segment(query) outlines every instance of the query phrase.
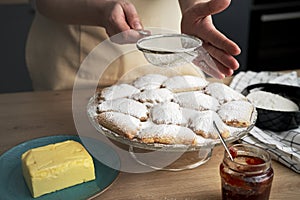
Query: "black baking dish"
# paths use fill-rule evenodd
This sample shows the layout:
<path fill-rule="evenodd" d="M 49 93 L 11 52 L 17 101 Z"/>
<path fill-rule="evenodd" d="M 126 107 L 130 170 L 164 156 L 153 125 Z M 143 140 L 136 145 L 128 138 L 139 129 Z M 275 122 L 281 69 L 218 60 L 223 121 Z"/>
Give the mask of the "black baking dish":
<path fill-rule="evenodd" d="M 284 131 L 292 129 L 299 127 L 300 123 L 300 111 L 278 111 L 259 108 L 256 108 L 258 113 L 257 120 L 255 125 L 260 128 L 274 131 L 278 132 L 280 131 Z M 242 94 L 246 96 L 253 91 L 264 91 L 269 92 L 280 95 L 292 101 L 297 104 L 300 109 L 300 87 L 280 84 L 263 83 L 256 84 L 250 85 L 243 90 Z"/>

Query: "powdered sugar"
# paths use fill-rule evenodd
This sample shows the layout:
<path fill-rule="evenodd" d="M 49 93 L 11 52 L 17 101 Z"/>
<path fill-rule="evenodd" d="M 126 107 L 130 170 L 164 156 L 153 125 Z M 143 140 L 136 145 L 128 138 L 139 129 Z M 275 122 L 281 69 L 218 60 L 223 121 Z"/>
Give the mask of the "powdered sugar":
<path fill-rule="evenodd" d="M 171 102 L 162 102 L 164 103 L 157 104 L 152 107 L 150 111 L 150 114 L 153 121 L 154 122 L 158 124 L 169 124 L 184 125 L 187 123 L 185 118 L 183 117 L 181 108 L 180 108 L 178 104 Z"/>
<path fill-rule="evenodd" d="M 185 76 L 175 76 L 168 79 L 162 84 L 162 86 L 176 93 L 176 92 L 193 91 L 203 89 L 208 83 L 206 80 L 200 77 L 188 75 L 183 75 Z"/>
<path fill-rule="evenodd" d="M 189 120 L 189 127 L 198 134 L 201 135 L 206 138 L 214 138 L 214 139 L 218 138 L 218 134 L 216 129 L 215 129 L 213 125 L 214 120 L 219 129 L 222 134 L 226 137 L 228 137 L 229 133 L 229 131 L 224 123 L 216 112 L 209 110 L 206 111 L 196 112 L 198 113 L 194 115 L 194 117 Z"/>
<path fill-rule="evenodd" d="M 299 111 L 299 108 L 297 104 L 292 101 L 277 94 L 274 94 L 270 92 L 262 91 L 254 91 L 247 95 L 247 97 L 256 107 L 266 109 L 280 111 Z"/>
<path fill-rule="evenodd" d="M 169 125 L 163 124 L 157 125 L 155 124 L 153 125 L 141 130 L 138 134 L 137 137 L 144 141 L 148 143 L 152 143 L 157 142 L 169 144 L 191 144 L 195 143 L 196 136 L 192 130 L 188 128 L 180 126 L 174 125 Z"/>
<path fill-rule="evenodd" d="M 142 90 L 155 89 L 160 88 L 161 84 L 166 80 L 168 79 L 168 77 L 163 75 L 157 74 L 149 74 L 142 76 L 138 78 L 133 82 L 133 86 L 134 86 L 139 89 Z"/>
<path fill-rule="evenodd" d="M 211 96 L 216 98 L 220 103 L 221 104 L 231 101 L 236 100 L 246 100 L 245 96 L 226 85 L 221 83 L 216 82 L 214 83 L 209 83 L 207 87 L 205 89 L 205 93 L 211 95 Z"/>
<path fill-rule="evenodd" d="M 249 126 L 251 122 L 251 118 L 253 111 L 254 107 L 253 106 L 250 102 L 246 101 L 240 101 L 242 100 L 238 101 L 234 101 L 228 102 L 222 105 L 221 106 L 219 111 L 218 112 L 218 113 L 223 121 L 229 125 L 239 127 L 244 127 Z"/>
<path fill-rule="evenodd" d="M 148 116 L 148 111 L 147 107 L 143 104 L 137 101 L 131 99 L 125 98 L 117 98 L 119 99 L 108 100 L 103 102 L 98 105 L 98 111 L 101 112 L 112 111 L 119 112 L 133 116 L 138 118 L 142 121 L 147 120 Z"/>
<path fill-rule="evenodd" d="M 174 97 L 173 93 L 169 90 L 165 88 L 161 88 L 159 89 L 154 89 L 146 90 L 136 94 L 132 95 L 132 98 L 136 100 L 145 103 L 143 102 L 148 102 L 154 104 L 152 103 L 168 102 L 173 100 L 174 98 Z"/>
<path fill-rule="evenodd" d="M 219 107 L 220 105 L 216 98 L 213 97 L 205 94 L 201 91 L 193 91 L 191 92 L 186 92 L 178 93 L 175 95 L 175 99 L 174 101 L 178 103 L 181 106 L 185 108 L 188 108 L 198 110 L 211 110 L 216 111 Z"/>
<path fill-rule="evenodd" d="M 137 79 L 131 83 L 114 85 L 103 89 L 100 95 L 100 100 L 96 116 L 101 117 L 98 123 L 112 131 L 133 140 L 145 143 L 176 144 L 206 144 L 217 139 L 217 133 L 211 122 L 215 121 L 221 131 L 224 138 L 234 137 L 234 134 L 244 130 L 253 122 L 251 117 L 254 107 L 243 95 L 220 83 L 209 83 L 203 78 L 196 76 L 187 75 L 168 77 L 162 75 L 148 74 Z M 152 84 L 156 85 L 153 90 Z"/>
<path fill-rule="evenodd" d="M 140 92 L 138 89 L 133 86 L 129 84 L 127 84 L 123 83 L 125 84 L 114 85 L 103 89 L 101 92 L 100 98 L 106 100 L 110 100 L 124 97 L 128 97 L 136 93 Z"/>

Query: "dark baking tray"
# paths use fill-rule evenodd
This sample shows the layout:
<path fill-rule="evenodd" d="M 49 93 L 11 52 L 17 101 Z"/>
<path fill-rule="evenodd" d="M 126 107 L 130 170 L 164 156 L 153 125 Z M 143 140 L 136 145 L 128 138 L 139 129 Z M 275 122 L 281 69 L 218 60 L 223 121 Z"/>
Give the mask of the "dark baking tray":
<path fill-rule="evenodd" d="M 277 132 L 282 131 L 286 131 L 292 129 L 298 128 L 300 124 L 300 111 L 289 112 L 283 111 L 277 111 L 264 109 L 260 108 L 256 108 L 258 113 L 257 120 L 255 125 L 260 128 L 270 130 Z M 300 109 L 300 87 L 280 84 L 263 83 L 256 84 L 250 85 L 243 90 L 242 94 L 246 96 L 252 91 L 264 91 L 269 92 L 280 95 L 291 100 L 297 104 Z"/>

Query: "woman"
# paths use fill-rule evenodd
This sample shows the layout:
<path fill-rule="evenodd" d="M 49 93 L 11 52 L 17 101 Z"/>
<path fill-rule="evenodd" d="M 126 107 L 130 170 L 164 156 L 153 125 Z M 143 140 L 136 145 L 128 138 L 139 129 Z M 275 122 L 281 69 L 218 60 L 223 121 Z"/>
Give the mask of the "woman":
<path fill-rule="evenodd" d="M 239 66 L 234 56 L 239 54 L 240 50 L 237 45 L 215 29 L 212 22 L 211 15 L 220 12 L 229 6 L 231 0 L 178 0 L 105 0 L 36 0 L 36 5 L 37 11 L 28 38 L 26 50 L 26 58 L 27 64 L 33 84 L 34 90 L 55 90 L 68 89 L 72 88 L 77 72 L 82 62 L 91 51 L 100 43 L 109 37 L 121 32 L 133 29 L 143 29 L 143 27 L 159 27 L 196 36 L 203 40 L 204 46 L 213 58 L 218 69 L 210 69 L 207 73 L 219 78 L 223 78 L 232 74 Z M 143 65 L 146 62 L 142 55 L 129 54 L 122 56 L 117 60 L 113 62 L 111 67 L 107 71 L 103 81 L 109 83 L 113 83 L 123 74 L 132 69 L 133 66 Z M 134 35 L 126 35 L 124 38 L 130 42 L 135 38 L 139 36 L 133 32 L 129 32 Z M 89 76 L 82 75 L 83 80 L 85 78 L 89 79 Z M 103 59 L 105 59 L 105 52 L 103 52 Z"/>

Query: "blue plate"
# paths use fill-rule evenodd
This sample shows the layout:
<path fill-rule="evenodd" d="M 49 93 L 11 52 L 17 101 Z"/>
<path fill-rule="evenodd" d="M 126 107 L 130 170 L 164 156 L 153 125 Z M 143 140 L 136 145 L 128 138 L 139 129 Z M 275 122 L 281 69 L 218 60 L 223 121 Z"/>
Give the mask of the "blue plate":
<path fill-rule="evenodd" d="M 64 199 L 81 200 L 89 198 L 93 196 L 97 195 L 105 190 L 108 186 L 112 184 L 117 177 L 120 171 L 111 168 L 94 159 L 96 178 L 95 180 L 84 183 L 55 192 L 47 194 L 37 198 L 33 198 L 27 186 L 23 177 L 21 163 L 21 155 L 26 151 L 32 148 L 42 146 L 53 143 L 61 142 L 67 140 L 73 140 L 81 142 L 78 136 L 52 136 L 40 138 L 28 141 L 18 145 L 9 150 L 0 156 L 0 162 L 0 198 L 4 200 L 33 200 L 31 199 L 40 200 L 55 200 Z M 98 148 L 105 149 L 105 153 L 109 152 L 111 157 L 116 165 L 120 166 L 120 161 L 118 155 L 107 145 L 96 140 Z"/>

